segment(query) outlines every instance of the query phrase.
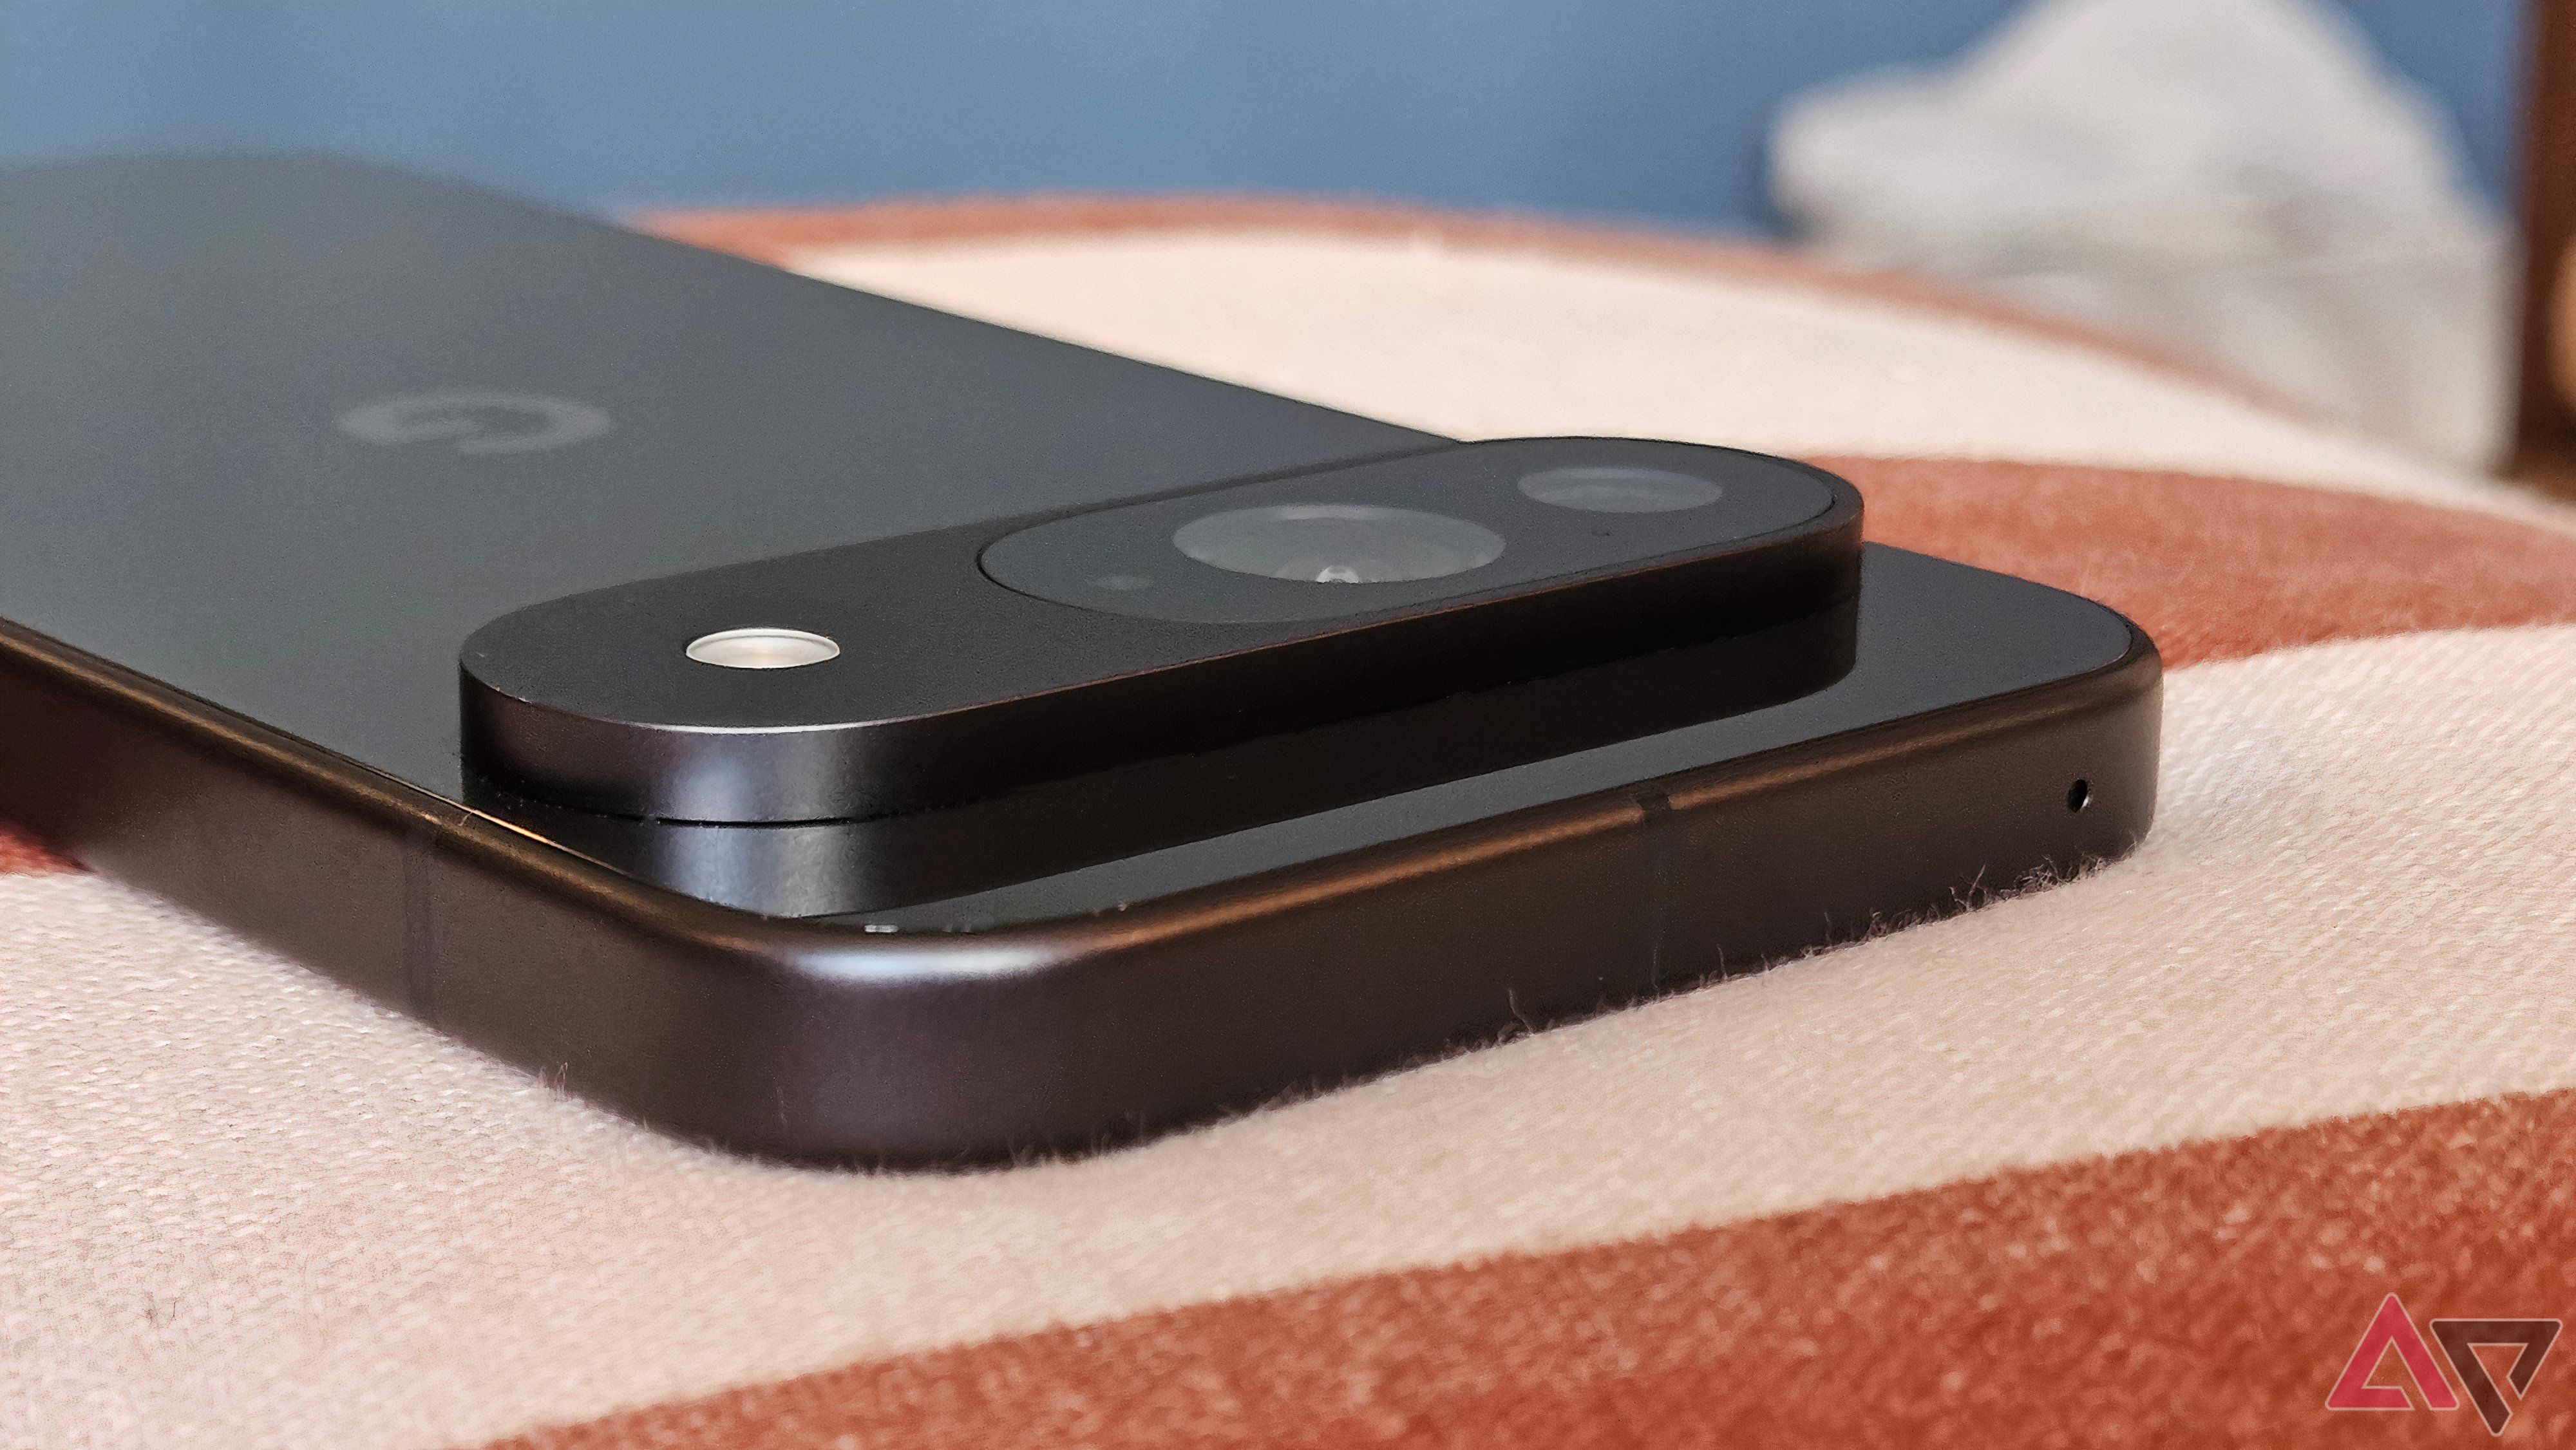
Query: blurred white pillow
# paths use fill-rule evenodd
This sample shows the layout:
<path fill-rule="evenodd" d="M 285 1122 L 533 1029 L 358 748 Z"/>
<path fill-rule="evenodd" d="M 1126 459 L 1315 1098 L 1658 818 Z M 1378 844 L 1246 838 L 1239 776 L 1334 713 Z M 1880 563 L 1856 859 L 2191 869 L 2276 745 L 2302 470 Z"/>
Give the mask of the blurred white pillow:
<path fill-rule="evenodd" d="M 2211 362 L 2356 426 L 2451 461 L 2485 466 L 2498 454 L 2504 427 L 2506 256 L 2497 222 L 2461 182 L 2449 127 L 2430 100 L 2385 69 L 2345 17 L 2305 0 L 2041 0 L 1951 69 L 1876 73 L 1840 81 L 1791 100 L 1771 139 L 1774 196 L 1811 245 L 1843 262 L 1951 276 L 2035 307 L 2090 320 Z"/>

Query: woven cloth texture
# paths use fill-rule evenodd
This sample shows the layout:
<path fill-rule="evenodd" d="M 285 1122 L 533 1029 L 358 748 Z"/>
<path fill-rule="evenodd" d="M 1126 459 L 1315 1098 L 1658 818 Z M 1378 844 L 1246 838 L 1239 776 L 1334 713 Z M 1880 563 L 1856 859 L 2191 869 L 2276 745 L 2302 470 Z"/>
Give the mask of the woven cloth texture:
<path fill-rule="evenodd" d="M 0 834 L 0 1445 L 12 1446 L 1741 1445 L 2292 1445 L 2489 1438 L 2473 1412 L 2329 1412 L 2324 1398 L 2382 1295 L 2452 1317 L 2560 1316 L 2576 1303 L 2564 1162 L 2576 1125 L 2576 528 L 2566 512 L 2342 436 L 2166 361 L 1895 283 L 1689 241 L 1346 207 L 1076 201 L 656 219 L 662 228 L 880 290 L 1463 437 L 1591 431 L 1735 444 L 1819 459 L 1863 488 L 1872 536 L 2093 593 L 2141 620 L 2170 664 L 2159 823 L 2136 856 L 2056 889 L 1117 1153 L 978 1174 L 880 1175 L 757 1165 L 677 1143 L 558 1093 L 203 922 Z M 2538 1444 L 2576 1433 L 2576 1367 L 2545 1363 L 2507 1433 Z"/>

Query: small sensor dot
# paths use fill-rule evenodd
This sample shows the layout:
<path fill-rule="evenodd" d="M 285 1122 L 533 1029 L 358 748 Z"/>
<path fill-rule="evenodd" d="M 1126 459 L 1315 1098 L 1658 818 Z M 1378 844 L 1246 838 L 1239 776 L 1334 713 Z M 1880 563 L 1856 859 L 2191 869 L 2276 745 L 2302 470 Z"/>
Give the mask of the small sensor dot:
<path fill-rule="evenodd" d="M 714 632 L 695 639 L 685 648 L 688 658 L 701 663 L 736 669 L 783 669 L 815 664 L 838 657 L 841 648 L 830 637 L 799 630 L 770 627 L 749 627 Z"/>

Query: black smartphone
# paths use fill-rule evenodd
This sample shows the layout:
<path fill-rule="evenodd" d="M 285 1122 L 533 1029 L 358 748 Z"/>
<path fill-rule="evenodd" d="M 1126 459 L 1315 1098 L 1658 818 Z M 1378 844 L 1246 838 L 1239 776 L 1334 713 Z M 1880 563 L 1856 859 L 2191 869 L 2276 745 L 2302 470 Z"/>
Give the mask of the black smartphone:
<path fill-rule="evenodd" d="M 117 158 L 0 174 L 0 812 L 69 856 L 204 912 L 455 1035 L 647 1122 L 745 1151 L 805 1159 L 934 1164 L 1112 1143 L 1766 963 L 2081 870 L 2136 845 L 2153 814 L 2160 665 L 2149 639 L 2109 608 L 2041 585 L 1862 541 L 1864 499 L 1808 465 L 1728 449 L 1623 438 L 1455 441 L 854 291 L 438 181 L 311 156 Z"/>

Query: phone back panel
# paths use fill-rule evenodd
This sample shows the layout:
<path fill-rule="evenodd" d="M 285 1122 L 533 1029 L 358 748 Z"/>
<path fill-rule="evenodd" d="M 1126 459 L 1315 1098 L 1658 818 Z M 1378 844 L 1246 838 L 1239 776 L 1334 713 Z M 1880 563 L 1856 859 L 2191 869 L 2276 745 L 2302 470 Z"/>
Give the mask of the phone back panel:
<path fill-rule="evenodd" d="M 192 157 L 97 161 L 0 173 L 0 616 L 455 801 L 459 799 L 457 648 L 470 631 L 507 611 L 576 591 L 762 557 L 1433 445 L 1431 435 L 886 299 L 455 186 L 326 157 Z"/>
<path fill-rule="evenodd" d="M 1789 702 L 891 909 L 767 908 L 615 859 L 478 806 L 458 764 L 458 645 L 488 619 L 561 594 L 728 563 L 1440 445 L 1435 437 L 859 294 L 444 185 L 330 160 L 194 158 L 100 162 L 0 174 L 0 814 L 78 859 L 221 919 L 455 1035 L 646 1121 L 750 1151 L 839 1160 L 941 1162 L 1117 1141 L 1787 956 L 2128 852 L 2149 828 L 2156 784 L 2158 666 L 2151 642 L 2104 606 L 2022 580 L 1874 545 L 1865 549 L 1849 673 Z M 743 836 L 763 890 L 846 859 L 829 832 L 805 855 Z"/>

